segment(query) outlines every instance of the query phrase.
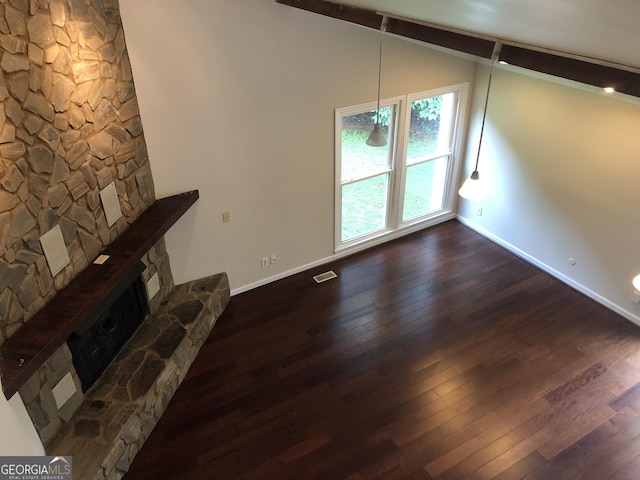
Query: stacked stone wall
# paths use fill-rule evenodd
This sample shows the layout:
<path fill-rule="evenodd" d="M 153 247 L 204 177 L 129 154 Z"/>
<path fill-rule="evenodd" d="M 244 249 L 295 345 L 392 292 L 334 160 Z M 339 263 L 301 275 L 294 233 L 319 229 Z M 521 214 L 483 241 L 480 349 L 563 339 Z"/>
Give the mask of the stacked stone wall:
<path fill-rule="evenodd" d="M 90 263 L 155 200 L 153 182 L 117 0 L 0 0 L 0 345 L 12 335 Z M 43 442 L 47 444 L 73 415 L 83 398 L 68 350 L 65 345 L 19 390 Z M 159 273 L 160 293 L 150 300 L 150 311 L 154 312 L 174 286 L 164 240 L 160 240 L 142 259 L 148 268 L 142 274 L 144 282 Z M 40 237 L 56 225 L 60 227 L 71 262 L 59 273 L 52 277 L 40 244 Z M 114 225 L 108 225 L 100 199 L 100 190 L 115 182 L 122 216 Z M 61 409 L 55 405 L 52 390 L 67 373 L 71 373 L 78 390 Z"/>
<path fill-rule="evenodd" d="M 10 336 L 86 266 L 155 200 L 154 189 L 117 0 L 0 0 L 0 343 Z M 39 241 L 40 237 L 56 225 L 60 226 L 71 263 L 53 278 L 50 272 Z M 108 226 L 98 192 L 111 183 L 115 183 L 123 216 L 112 227 Z M 170 279 L 161 278 L 164 292 L 171 290 Z M 146 278 L 154 274 L 156 266 L 144 273 Z M 165 257 L 160 251 L 155 257 Z"/>

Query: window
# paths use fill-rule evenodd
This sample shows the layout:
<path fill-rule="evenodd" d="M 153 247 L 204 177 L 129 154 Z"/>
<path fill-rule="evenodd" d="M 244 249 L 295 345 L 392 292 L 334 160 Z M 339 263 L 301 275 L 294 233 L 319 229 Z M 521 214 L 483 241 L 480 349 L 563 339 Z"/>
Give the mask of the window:
<path fill-rule="evenodd" d="M 376 119 L 375 103 L 336 109 L 336 250 L 347 247 L 416 227 L 422 227 L 428 223 L 436 223 L 452 217 L 453 193 L 458 170 L 456 158 L 463 97 L 466 93 L 466 85 L 459 85 L 450 88 L 410 95 L 382 101 L 379 116 L 387 142 L 385 147 L 370 147 L 365 143 Z"/>

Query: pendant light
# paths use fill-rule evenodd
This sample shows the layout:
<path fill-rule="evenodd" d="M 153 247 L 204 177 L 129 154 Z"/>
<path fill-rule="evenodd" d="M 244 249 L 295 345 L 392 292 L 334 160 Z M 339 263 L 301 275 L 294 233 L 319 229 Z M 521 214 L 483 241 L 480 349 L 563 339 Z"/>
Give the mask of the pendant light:
<path fill-rule="evenodd" d="M 385 15 L 382 20 L 379 50 L 378 88 L 377 100 L 376 119 L 373 129 L 366 141 L 367 145 L 375 147 L 386 146 L 387 141 L 382 131 L 380 122 L 379 121 L 380 101 L 381 83 L 381 75 L 383 51 L 383 42 L 384 32 L 386 31 L 387 23 L 387 18 Z"/>
<path fill-rule="evenodd" d="M 459 190 L 458 194 L 462 197 L 469 200 L 481 200 L 486 194 L 486 186 L 480 179 L 478 168 L 482 141 L 490 92 L 494 66 L 496 60 L 500 52 L 501 44 L 496 43 L 492 54 L 491 65 L 487 88 L 479 140 L 478 150 L 474 169 L 472 173 Z"/>

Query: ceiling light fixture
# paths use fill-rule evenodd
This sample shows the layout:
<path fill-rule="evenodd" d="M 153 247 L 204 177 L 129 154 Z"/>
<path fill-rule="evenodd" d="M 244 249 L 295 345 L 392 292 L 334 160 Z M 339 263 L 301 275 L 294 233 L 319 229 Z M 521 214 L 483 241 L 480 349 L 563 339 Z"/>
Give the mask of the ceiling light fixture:
<path fill-rule="evenodd" d="M 635 276 L 632 282 L 634 287 L 637 292 L 640 292 L 640 274 L 636 276 Z"/>
<path fill-rule="evenodd" d="M 615 92 L 615 89 L 613 87 L 609 86 L 603 88 L 605 92 L 610 94 Z"/>
<path fill-rule="evenodd" d="M 483 114 L 480 132 L 478 150 L 474 169 L 472 173 L 459 190 L 458 194 L 462 197 L 469 200 L 481 200 L 486 194 L 486 187 L 482 181 L 481 183 L 478 167 L 484 129 L 491 86 L 494 66 L 499 54 L 502 44 L 496 43 L 492 54 L 491 65 L 486 94 Z"/>
<path fill-rule="evenodd" d="M 375 147 L 384 146 L 388 143 L 381 129 L 381 125 L 379 121 L 380 103 L 381 81 L 382 60 L 383 54 L 383 43 L 384 33 L 387 27 L 387 16 L 383 16 L 381 24 L 381 29 L 379 51 L 378 85 L 376 116 L 375 124 L 372 131 L 366 141 L 367 145 Z"/>

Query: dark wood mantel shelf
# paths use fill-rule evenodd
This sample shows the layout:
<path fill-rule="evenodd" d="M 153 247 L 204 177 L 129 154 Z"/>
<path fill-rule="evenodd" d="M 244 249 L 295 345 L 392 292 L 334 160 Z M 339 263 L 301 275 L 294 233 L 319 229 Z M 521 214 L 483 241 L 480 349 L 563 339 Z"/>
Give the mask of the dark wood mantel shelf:
<path fill-rule="evenodd" d="M 60 346 L 64 344 L 69 336 L 105 299 L 144 255 L 195 202 L 199 197 L 199 191 L 195 190 L 157 200 L 113 242 L 104 249 L 103 255 L 109 255 L 109 259 L 102 265 L 91 264 L 54 297 L 46 306 L 37 313 L 0 346 L 0 369 L 4 393 L 7 399 L 11 398 Z"/>

